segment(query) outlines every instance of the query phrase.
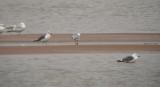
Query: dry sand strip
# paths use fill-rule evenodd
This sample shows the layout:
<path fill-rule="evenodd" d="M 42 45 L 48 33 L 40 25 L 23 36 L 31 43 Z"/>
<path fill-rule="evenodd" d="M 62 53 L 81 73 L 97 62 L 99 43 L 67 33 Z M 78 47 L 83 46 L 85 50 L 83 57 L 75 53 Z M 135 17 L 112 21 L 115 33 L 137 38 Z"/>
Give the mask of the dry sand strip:
<path fill-rule="evenodd" d="M 135 41 L 138 42 L 136 41 L 152 42 L 159 42 L 160 40 L 160 33 L 96 33 L 92 34 L 88 33 L 82 33 L 81 36 L 80 42 L 109 42 L 107 41 L 114 42 L 128 42 L 133 41 L 131 42 Z M 20 34 L 16 35 L 0 35 L 0 42 L 31 42 L 41 36 L 43 34 Z M 53 42 L 73 42 L 72 38 L 72 34 L 53 34 L 50 40 L 48 41 Z"/>
<path fill-rule="evenodd" d="M 77 47 L 74 45 L 53 45 L 47 46 L 48 45 L 44 46 L 0 46 L 0 54 L 33 54 L 37 53 L 35 54 L 42 53 L 98 53 L 115 52 L 121 52 L 119 53 L 128 52 L 160 52 L 160 45 L 81 45 L 78 47 Z"/>

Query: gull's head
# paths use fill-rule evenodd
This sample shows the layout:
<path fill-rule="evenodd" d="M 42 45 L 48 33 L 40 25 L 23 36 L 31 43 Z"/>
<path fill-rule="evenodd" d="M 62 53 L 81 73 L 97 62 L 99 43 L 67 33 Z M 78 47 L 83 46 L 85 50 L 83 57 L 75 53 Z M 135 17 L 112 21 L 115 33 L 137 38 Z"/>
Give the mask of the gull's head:
<path fill-rule="evenodd" d="M 52 35 L 54 34 L 49 31 L 47 31 L 46 34 L 47 35 L 51 36 Z"/>
<path fill-rule="evenodd" d="M 136 59 L 140 57 L 137 53 L 133 53 L 132 56 L 133 57 Z"/>
<path fill-rule="evenodd" d="M 47 33 L 50 33 L 50 31 L 47 31 Z"/>
<path fill-rule="evenodd" d="M 47 31 L 47 34 L 53 34 L 49 31 Z"/>
<path fill-rule="evenodd" d="M 72 36 L 73 39 L 75 40 L 79 40 L 80 38 L 80 33 L 74 33 Z"/>
<path fill-rule="evenodd" d="M 21 22 L 19 25 L 20 28 L 26 28 L 26 26 L 24 22 Z"/>
<path fill-rule="evenodd" d="M 80 33 L 76 33 L 78 37 L 79 35 L 80 37 Z"/>

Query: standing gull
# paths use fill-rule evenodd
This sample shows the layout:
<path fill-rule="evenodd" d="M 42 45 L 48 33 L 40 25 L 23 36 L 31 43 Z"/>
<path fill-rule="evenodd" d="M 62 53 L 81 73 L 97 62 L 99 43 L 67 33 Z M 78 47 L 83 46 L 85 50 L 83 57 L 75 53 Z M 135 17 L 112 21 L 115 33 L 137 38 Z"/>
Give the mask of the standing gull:
<path fill-rule="evenodd" d="M 79 39 L 80 41 L 80 33 L 74 33 L 72 36 L 72 38 L 75 42 L 77 48 L 79 44 L 78 43 Z"/>
<path fill-rule="evenodd" d="M 51 37 L 51 32 L 50 34 L 49 32 L 41 36 L 36 40 L 33 41 L 35 42 L 48 42 L 48 41 Z"/>
<path fill-rule="evenodd" d="M 137 53 L 133 53 L 131 56 L 127 56 L 121 59 L 122 60 L 117 60 L 117 62 L 123 62 L 128 63 L 132 63 L 136 62 L 136 60 L 140 57 Z"/>

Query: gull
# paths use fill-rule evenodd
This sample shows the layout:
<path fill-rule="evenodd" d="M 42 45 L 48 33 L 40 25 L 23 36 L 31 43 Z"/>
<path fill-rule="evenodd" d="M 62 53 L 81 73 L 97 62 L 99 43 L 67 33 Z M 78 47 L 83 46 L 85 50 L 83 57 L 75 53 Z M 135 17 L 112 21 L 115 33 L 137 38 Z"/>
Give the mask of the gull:
<path fill-rule="evenodd" d="M 26 26 L 24 22 L 20 22 L 20 23 L 16 25 L 12 25 L 6 26 L 6 29 L 16 30 L 16 28 L 21 28 L 22 29 L 26 28 Z"/>
<path fill-rule="evenodd" d="M 75 33 L 72 35 L 72 39 L 76 42 L 75 43 L 78 48 L 78 42 L 80 39 L 80 33 Z"/>
<path fill-rule="evenodd" d="M 80 40 L 80 33 L 75 33 L 72 35 L 72 39 L 75 40 Z"/>
<path fill-rule="evenodd" d="M 131 54 L 133 55 L 127 56 L 125 57 L 120 60 L 117 60 L 117 62 L 123 62 L 128 63 L 132 63 L 136 62 L 136 61 L 140 56 L 136 53 Z"/>
<path fill-rule="evenodd" d="M 36 40 L 33 41 L 35 42 L 48 42 L 51 37 L 51 33 L 47 32 L 46 34 L 42 35 Z"/>
<path fill-rule="evenodd" d="M 26 26 L 24 22 L 20 22 L 19 24 L 15 25 L 8 25 L 0 24 L 0 31 L 1 33 L 6 32 L 19 32 L 19 33 L 23 31 L 25 31 L 23 30 L 27 27 Z"/>

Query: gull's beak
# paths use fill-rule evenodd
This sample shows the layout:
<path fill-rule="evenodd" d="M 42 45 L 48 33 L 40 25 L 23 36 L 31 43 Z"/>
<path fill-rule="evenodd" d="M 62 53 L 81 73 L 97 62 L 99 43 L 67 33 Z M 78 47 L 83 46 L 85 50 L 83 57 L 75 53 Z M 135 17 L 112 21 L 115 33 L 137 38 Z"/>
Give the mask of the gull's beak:
<path fill-rule="evenodd" d="M 142 56 L 137 56 L 140 57 Z"/>

